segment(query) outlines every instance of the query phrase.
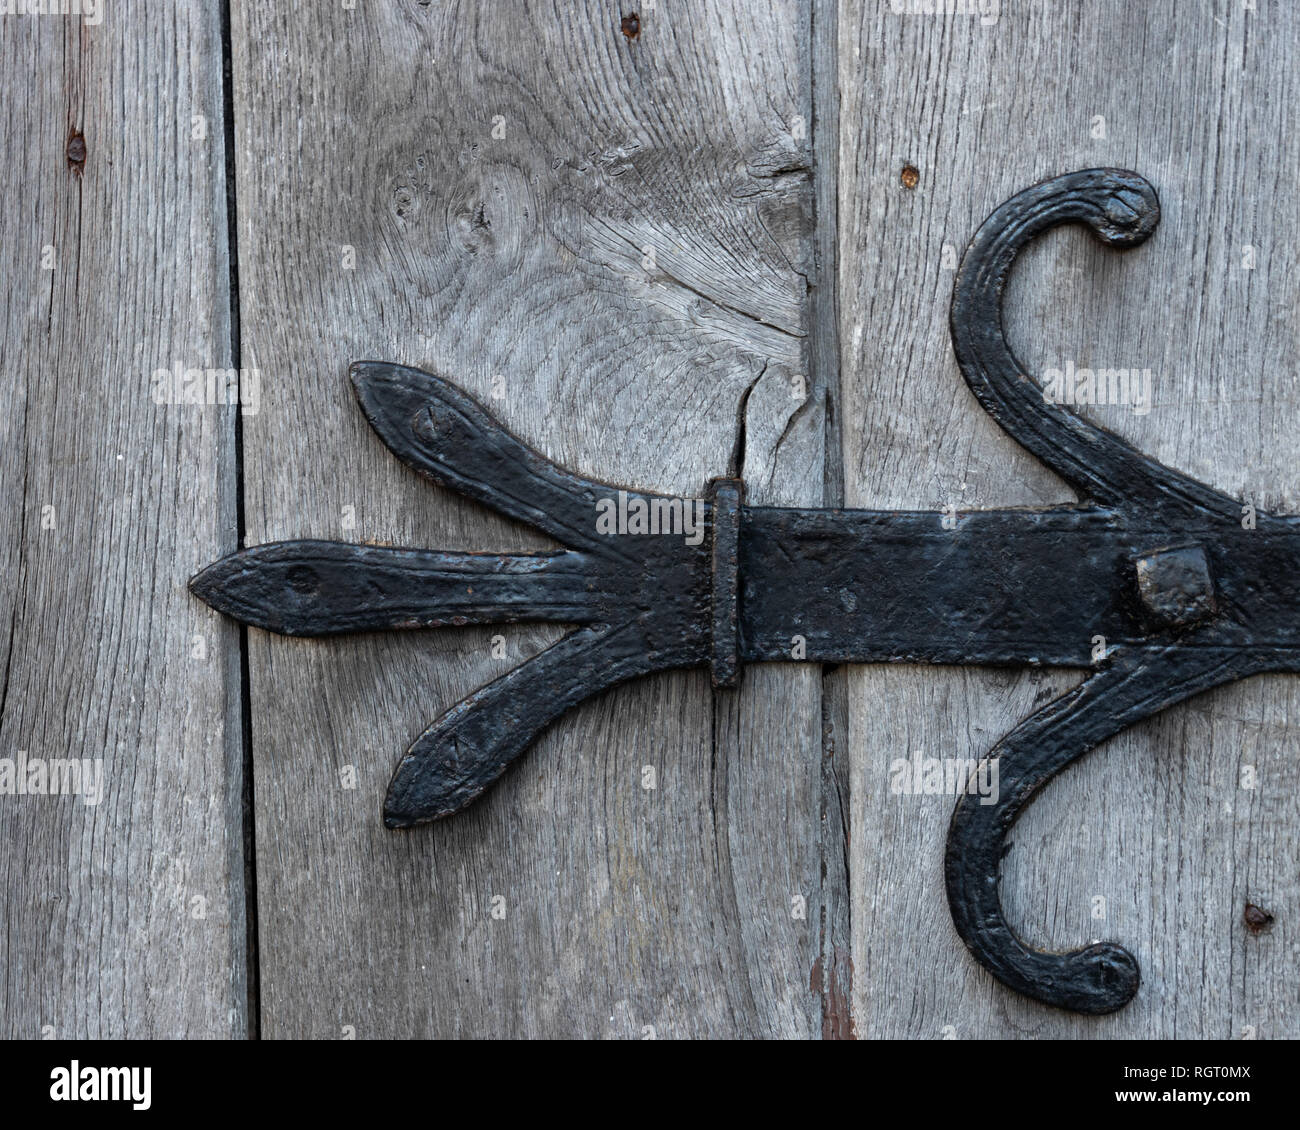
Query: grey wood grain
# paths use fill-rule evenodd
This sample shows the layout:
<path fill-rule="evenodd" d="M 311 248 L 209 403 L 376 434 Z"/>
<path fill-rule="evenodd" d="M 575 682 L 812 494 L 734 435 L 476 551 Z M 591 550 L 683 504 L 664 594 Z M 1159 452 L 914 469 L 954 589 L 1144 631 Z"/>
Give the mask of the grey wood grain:
<path fill-rule="evenodd" d="M 752 500 L 821 502 L 824 387 L 806 378 L 812 251 L 810 9 L 807 3 L 647 4 L 633 37 L 611 3 L 488 5 L 320 5 L 298 10 L 237 0 L 232 6 L 244 362 L 263 373 L 263 410 L 245 425 L 247 541 L 312 536 L 453 548 L 543 548 L 544 540 L 417 480 L 382 448 L 353 404 L 345 373 L 350 360 L 378 357 L 443 371 L 549 457 L 599 479 L 692 495 L 727 466 L 743 426 L 743 468 Z M 673 673 L 620 688 L 563 719 L 490 793 L 455 819 L 408 833 L 385 832 L 379 818 L 384 786 L 402 750 L 435 714 L 557 637 L 551 630 L 506 628 L 498 655 L 489 629 L 299 642 L 249 633 L 263 1034 L 272 1037 L 813 1035 L 821 1030 L 822 862 L 821 674 L 814 668 L 751 670 L 741 691 L 713 696 L 705 671 Z"/>
<path fill-rule="evenodd" d="M 1164 218 L 1151 242 L 1126 256 L 1105 251 L 1078 230 L 1056 231 L 1028 253 L 1008 290 L 1009 334 L 1031 372 L 1062 365 L 1151 368 L 1155 406 L 1144 416 L 1119 405 L 1081 409 L 1156 458 L 1267 509 L 1300 510 L 1292 360 L 1298 335 L 1296 69 L 1300 21 L 1290 5 L 1201 3 L 1001 4 L 999 18 L 900 16 L 886 4 L 844 0 L 840 7 L 840 286 L 846 494 L 850 506 L 971 507 L 1062 503 L 1073 496 L 981 413 L 951 358 L 946 319 L 955 261 L 983 217 L 1011 194 L 1048 175 L 1102 164 L 1136 169 L 1158 186 Z M 1078 673 L 861 667 L 850 672 L 848 738 L 852 749 L 854 1004 L 859 1035 L 929 1037 L 1275 1037 L 1300 1035 L 1296 868 L 1300 783 L 1295 679 L 1267 677 L 1211 693 L 1114 739 L 1051 784 L 1015 829 L 1002 883 L 1011 923 L 1033 944 L 1065 949 L 1102 936 L 1128 945 L 1141 961 L 1144 981 L 1136 1001 L 1114 1016 L 1080 1019 L 1007 993 L 963 951 L 946 911 L 940 863 L 952 798 L 891 795 L 888 765 L 899 756 L 978 756 L 1036 707 L 1075 683 Z M 1254 937 L 1241 921 L 1247 900 L 1275 914 L 1273 929 Z M 1254 766 L 1257 788 L 1240 788 L 1243 767 Z M 900 182 L 906 164 L 920 172 L 915 189 Z"/>
<path fill-rule="evenodd" d="M 247 1031 L 237 630 L 188 596 L 187 575 L 236 543 L 234 406 L 155 403 L 155 370 L 230 367 L 230 342 L 219 20 L 213 6 L 185 7 L 161 20 L 154 5 L 124 0 L 101 10 L 102 22 L 55 16 L 8 16 L 0 21 L 0 68 L 8 97 L 0 176 L 0 268 L 7 290 L 0 344 L 5 400 L 0 430 L 0 759 L 86 759 L 101 766 L 103 790 L 99 804 L 86 795 L 0 795 L 0 1032 L 10 1038 L 242 1036 Z"/>

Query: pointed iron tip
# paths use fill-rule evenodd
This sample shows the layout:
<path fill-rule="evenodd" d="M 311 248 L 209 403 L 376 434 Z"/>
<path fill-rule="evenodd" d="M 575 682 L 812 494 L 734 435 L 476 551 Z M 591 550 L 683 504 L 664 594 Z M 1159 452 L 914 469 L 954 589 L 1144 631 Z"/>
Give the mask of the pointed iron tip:
<path fill-rule="evenodd" d="M 349 375 L 355 397 L 363 413 L 373 426 L 379 427 L 381 420 L 400 420 L 404 423 L 408 414 L 421 404 L 440 404 L 445 398 L 445 382 L 434 374 L 418 369 L 386 362 L 372 361 L 356 361 L 349 366 Z"/>
<path fill-rule="evenodd" d="M 390 372 L 395 367 L 379 361 L 364 360 L 351 363 L 349 367 L 349 377 L 354 395 L 364 409 L 373 396 L 376 389 L 386 372 Z"/>
<path fill-rule="evenodd" d="M 350 379 L 355 387 L 359 387 L 374 373 L 384 368 L 392 368 L 383 362 L 372 360 L 361 360 L 350 363 L 348 371 Z"/>
<path fill-rule="evenodd" d="M 217 560 L 189 578 L 187 586 L 191 594 L 218 612 L 244 623 L 254 622 L 245 600 L 241 600 L 235 580 L 242 570 L 242 556 L 248 552 L 242 549 Z"/>
<path fill-rule="evenodd" d="M 463 810 L 474 801 L 482 790 L 477 788 L 468 796 L 444 781 L 437 785 L 430 779 L 428 760 L 413 757 L 409 752 L 398 764 L 386 790 L 383 807 L 383 822 L 387 829 L 405 829 L 436 822 Z"/>
<path fill-rule="evenodd" d="M 429 821 L 432 818 L 412 808 L 406 795 L 408 791 L 404 774 L 408 759 L 404 757 L 395 771 L 386 791 L 383 806 L 383 824 L 388 829 L 393 830 L 410 828 Z"/>
<path fill-rule="evenodd" d="M 191 576 L 187 582 L 187 587 L 191 594 L 213 607 L 222 610 L 217 603 L 226 570 L 222 569 L 228 558 L 220 558 Z"/>

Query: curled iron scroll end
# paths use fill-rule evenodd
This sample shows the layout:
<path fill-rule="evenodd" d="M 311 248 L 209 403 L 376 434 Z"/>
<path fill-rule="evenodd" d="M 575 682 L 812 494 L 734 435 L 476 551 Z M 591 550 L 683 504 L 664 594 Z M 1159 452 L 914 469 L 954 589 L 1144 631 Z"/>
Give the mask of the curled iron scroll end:
<path fill-rule="evenodd" d="M 1087 220 L 1096 237 L 1109 245 L 1119 248 L 1139 246 L 1153 234 L 1160 221 L 1161 211 L 1157 193 L 1153 185 L 1138 173 L 1126 169 L 1106 168 L 1073 175 L 1082 178 L 1095 171 L 1099 178 L 1092 195 L 1098 211 Z"/>
<path fill-rule="evenodd" d="M 1100 942 L 1065 955 L 1063 1007 L 1088 1014 L 1105 1014 L 1119 1010 L 1132 1000 L 1140 987 L 1140 969 L 1136 958 L 1123 946 L 1109 942 Z"/>
<path fill-rule="evenodd" d="M 999 762 L 1000 795 L 989 805 L 982 797 L 962 796 L 953 810 L 943 866 L 950 910 L 956 930 L 975 959 L 1008 987 L 1044 1003 L 1080 1013 L 1102 1014 L 1118 1010 L 1131 1000 L 1141 984 L 1138 962 L 1129 951 L 1112 942 L 1099 942 L 1065 953 L 1044 952 L 1027 946 L 1013 931 L 1004 914 L 999 894 L 1000 872 L 1008 832 L 1040 789 L 1062 770 L 1129 726 L 1206 690 L 1264 670 L 1264 662 L 1239 648 L 1219 645 L 1213 626 L 1159 649 L 1121 651 L 1071 692 L 1045 705 L 1004 738 L 987 756 Z"/>

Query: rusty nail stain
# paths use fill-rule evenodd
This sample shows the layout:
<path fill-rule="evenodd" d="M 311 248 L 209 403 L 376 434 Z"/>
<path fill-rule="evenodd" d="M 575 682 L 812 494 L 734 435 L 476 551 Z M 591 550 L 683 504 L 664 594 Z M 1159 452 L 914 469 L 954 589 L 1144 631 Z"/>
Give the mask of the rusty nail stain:
<path fill-rule="evenodd" d="M 623 35 L 630 40 L 634 40 L 638 38 L 640 31 L 640 23 L 638 14 L 634 12 L 623 17 L 621 21 L 621 30 Z"/>
<path fill-rule="evenodd" d="M 906 164 L 901 171 L 901 182 L 903 186 L 909 189 L 914 189 L 919 182 L 919 171 L 913 164 Z"/>
<path fill-rule="evenodd" d="M 84 136 L 81 131 L 74 127 L 69 134 L 65 150 L 66 158 L 70 168 L 75 174 L 80 175 L 84 168 L 87 154 L 87 150 Z"/>
<path fill-rule="evenodd" d="M 1247 903 L 1243 913 L 1243 922 L 1252 934 L 1257 935 L 1269 928 L 1274 923 L 1274 916 L 1264 909 L 1252 903 Z"/>

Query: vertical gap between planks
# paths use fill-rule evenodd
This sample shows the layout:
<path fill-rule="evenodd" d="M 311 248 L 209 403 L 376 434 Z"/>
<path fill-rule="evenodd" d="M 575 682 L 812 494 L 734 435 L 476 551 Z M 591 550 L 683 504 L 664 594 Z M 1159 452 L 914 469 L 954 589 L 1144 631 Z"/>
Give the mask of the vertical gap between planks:
<path fill-rule="evenodd" d="M 222 74 L 225 190 L 229 276 L 229 305 L 231 363 L 241 384 L 234 414 L 234 454 L 237 549 L 244 546 L 246 526 L 242 409 L 244 398 L 241 349 L 237 198 L 231 0 L 222 0 L 221 11 Z M 242 770 L 241 803 L 246 932 L 247 1038 L 260 1039 L 261 1012 L 259 963 L 256 868 L 256 837 L 253 783 L 251 698 L 247 626 L 238 625 L 239 677 L 238 689 Z"/>
<path fill-rule="evenodd" d="M 838 167 L 839 163 L 838 0 L 810 0 L 812 135 L 814 162 L 814 285 L 810 297 L 810 345 L 811 395 L 822 397 L 824 425 L 824 507 L 843 507 L 845 495 L 843 459 L 838 306 Z M 821 853 L 820 946 L 814 988 L 821 994 L 823 1039 L 853 1038 L 849 847 L 848 763 L 842 738 L 847 732 L 847 685 L 838 665 L 822 665 L 820 849 Z"/>

